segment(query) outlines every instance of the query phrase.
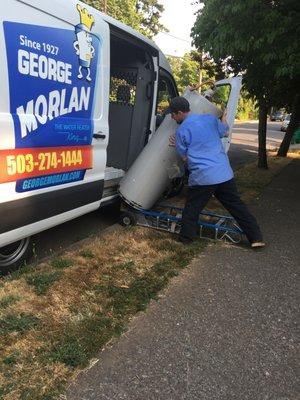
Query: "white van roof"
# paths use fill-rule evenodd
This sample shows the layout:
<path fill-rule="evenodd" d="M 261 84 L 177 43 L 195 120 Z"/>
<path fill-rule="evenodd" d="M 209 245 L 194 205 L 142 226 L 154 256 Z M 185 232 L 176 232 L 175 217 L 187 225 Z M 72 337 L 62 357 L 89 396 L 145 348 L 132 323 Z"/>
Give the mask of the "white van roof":
<path fill-rule="evenodd" d="M 158 51 L 159 55 L 159 61 L 160 67 L 161 67 L 166 70 L 170 73 L 172 73 L 172 71 L 169 63 L 165 55 L 155 43 L 155 42 L 138 32 L 132 28 L 121 22 L 103 13 L 99 12 L 105 21 L 114 26 L 124 31 L 137 38 Z"/>
<path fill-rule="evenodd" d="M 135 37 L 149 46 L 155 49 L 159 54 L 159 63 L 160 67 L 166 70 L 170 73 L 172 73 L 170 65 L 166 57 L 156 44 L 151 40 L 127 25 L 77 0 L 63 0 L 65 1 L 57 0 L 46 1 L 36 0 L 18 0 L 23 3 L 28 4 L 38 9 L 40 9 L 52 15 L 59 16 L 63 19 L 63 15 L 73 15 L 73 10 L 76 9 L 76 5 L 80 3 L 85 7 L 92 10 L 104 20 L 111 25 Z M 73 24 L 76 24 L 75 20 Z"/>

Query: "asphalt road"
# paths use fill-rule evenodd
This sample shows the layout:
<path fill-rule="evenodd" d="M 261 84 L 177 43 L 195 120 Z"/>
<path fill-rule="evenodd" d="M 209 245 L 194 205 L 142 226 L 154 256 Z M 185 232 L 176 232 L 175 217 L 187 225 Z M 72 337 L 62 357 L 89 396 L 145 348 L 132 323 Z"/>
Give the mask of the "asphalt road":
<path fill-rule="evenodd" d="M 232 143 L 228 154 L 232 165 L 234 169 L 241 167 L 244 164 L 256 160 L 257 156 L 258 142 L 258 137 L 257 133 L 258 129 L 258 123 L 257 121 L 251 122 L 235 124 L 234 129 L 233 127 Z M 269 122 L 267 132 L 267 149 L 274 149 L 279 147 L 283 138 L 284 132 L 280 132 L 281 122 Z"/>
<path fill-rule="evenodd" d="M 36 236 L 36 252 L 39 259 L 66 248 L 70 245 L 89 236 L 100 232 L 112 225 L 118 220 L 118 213 L 114 207 L 106 207 L 99 211 L 91 213 L 46 231 Z M 255 160 L 257 156 L 257 134 L 258 122 L 249 122 L 234 125 L 232 143 L 229 153 L 229 158 L 234 169 L 241 167 L 244 164 Z M 281 122 L 273 122 L 268 124 L 267 143 L 269 148 L 280 146 L 283 134 L 280 130 Z"/>

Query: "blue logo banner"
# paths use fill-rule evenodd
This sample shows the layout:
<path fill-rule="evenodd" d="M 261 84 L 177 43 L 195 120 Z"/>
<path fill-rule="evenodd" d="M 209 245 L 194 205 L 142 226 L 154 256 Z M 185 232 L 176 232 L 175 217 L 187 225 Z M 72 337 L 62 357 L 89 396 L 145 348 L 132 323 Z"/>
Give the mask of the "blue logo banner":
<path fill-rule="evenodd" d="M 70 30 L 10 22 L 4 22 L 4 27 L 9 75 L 10 99 L 10 110 L 14 121 L 15 131 L 16 148 L 48 147 L 90 145 L 92 141 L 93 127 L 92 117 L 97 69 L 98 58 L 100 53 L 101 41 L 89 31 L 85 25 L 81 23 L 76 26 L 74 31 Z"/>

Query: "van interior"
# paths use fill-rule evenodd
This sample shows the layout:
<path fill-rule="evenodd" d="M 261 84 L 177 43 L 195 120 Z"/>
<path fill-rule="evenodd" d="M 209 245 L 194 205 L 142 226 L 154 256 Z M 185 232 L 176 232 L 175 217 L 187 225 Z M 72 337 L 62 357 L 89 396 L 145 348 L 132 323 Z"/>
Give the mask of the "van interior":
<path fill-rule="evenodd" d="M 111 167 L 125 171 L 129 169 L 132 164 L 147 142 L 150 133 L 151 114 L 153 98 L 154 72 L 154 68 L 151 56 L 143 43 L 129 37 L 124 37 L 124 33 L 111 32 L 111 67 L 110 88 L 109 111 L 109 121 L 110 137 L 107 152 L 107 167 Z"/>

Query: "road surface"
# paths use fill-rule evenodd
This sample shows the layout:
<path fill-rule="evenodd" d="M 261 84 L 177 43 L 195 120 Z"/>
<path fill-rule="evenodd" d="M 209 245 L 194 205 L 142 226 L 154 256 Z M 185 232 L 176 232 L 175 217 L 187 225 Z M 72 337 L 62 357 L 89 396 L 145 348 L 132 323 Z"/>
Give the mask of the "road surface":
<path fill-rule="evenodd" d="M 236 123 L 233 128 L 232 143 L 229 152 L 229 157 L 232 165 L 234 169 L 241 167 L 244 164 L 256 160 L 257 156 L 258 142 L 258 137 L 257 133 L 258 129 L 258 124 L 257 120 L 252 122 L 240 123 Z M 279 147 L 283 138 L 284 132 L 280 132 L 281 122 L 269 122 L 267 132 L 267 149 L 274 149 Z"/>

